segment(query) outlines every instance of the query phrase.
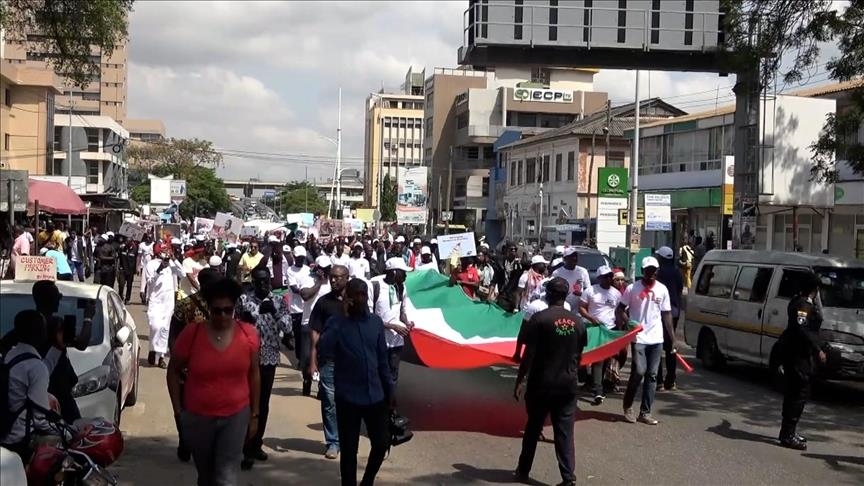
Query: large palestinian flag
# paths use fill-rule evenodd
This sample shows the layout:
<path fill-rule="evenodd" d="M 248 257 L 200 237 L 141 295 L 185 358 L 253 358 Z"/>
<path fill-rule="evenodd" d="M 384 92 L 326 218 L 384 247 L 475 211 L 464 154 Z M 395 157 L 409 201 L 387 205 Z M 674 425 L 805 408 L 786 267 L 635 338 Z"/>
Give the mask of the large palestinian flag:
<path fill-rule="evenodd" d="M 418 356 L 427 367 L 445 369 L 473 369 L 498 364 L 514 364 L 512 357 L 515 351 L 516 341 L 523 318 L 522 313 L 508 313 L 496 305 L 473 301 L 467 297 L 459 286 L 450 287 L 448 278 L 435 271 L 408 272 L 406 283 L 406 315 L 416 326 L 410 335 L 412 344 Z M 588 346 L 583 354 L 582 365 L 604 360 L 615 355 L 633 341 L 641 328 L 636 327 L 628 331 L 612 331 L 596 326 L 589 326 L 588 331 Z"/>

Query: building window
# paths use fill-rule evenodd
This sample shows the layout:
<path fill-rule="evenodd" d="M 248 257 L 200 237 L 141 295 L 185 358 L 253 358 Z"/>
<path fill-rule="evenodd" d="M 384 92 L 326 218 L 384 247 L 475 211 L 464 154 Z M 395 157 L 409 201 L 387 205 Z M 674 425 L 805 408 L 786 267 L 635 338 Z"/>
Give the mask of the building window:
<path fill-rule="evenodd" d="M 484 197 L 488 197 L 489 195 L 489 187 L 490 179 L 488 176 L 482 178 L 482 183 L 481 196 Z"/>
<path fill-rule="evenodd" d="M 562 179 L 563 173 L 563 157 L 560 153 L 555 155 L 555 181 L 559 183 Z"/>
<path fill-rule="evenodd" d="M 53 170 L 50 175 L 63 175 L 63 160 L 59 159 L 55 160 L 52 160 L 52 166 L 51 166 Z"/>
<path fill-rule="evenodd" d="M 87 168 L 87 184 L 99 184 L 99 169 L 100 161 L 85 161 Z"/>
<path fill-rule="evenodd" d="M 517 185 L 521 186 L 523 183 L 523 161 L 519 159 L 518 163 L 517 172 Z"/>
<path fill-rule="evenodd" d="M 87 151 L 96 153 L 99 152 L 99 138 L 98 129 L 94 128 L 84 128 L 87 136 Z"/>
<path fill-rule="evenodd" d="M 572 152 L 568 152 L 567 171 L 567 181 L 575 181 L 575 152 L 571 151 Z"/>
<path fill-rule="evenodd" d="M 7 88 L 7 89 L 4 90 L 4 102 L 6 106 L 12 108 L 11 90 Z"/>
<path fill-rule="evenodd" d="M 621 168 L 625 167 L 625 154 L 622 152 L 609 152 L 609 158 L 606 162 L 606 167 Z"/>
<path fill-rule="evenodd" d="M 550 178 L 550 155 L 544 155 L 542 161 L 542 182 L 549 182 Z"/>
<path fill-rule="evenodd" d="M 537 179 L 537 158 L 526 158 L 526 183 L 531 184 L 538 182 Z"/>
<path fill-rule="evenodd" d="M 54 151 L 63 151 L 62 144 L 62 134 L 63 128 L 60 126 L 54 126 L 54 138 L 53 143 Z"/>
<path fill-rule="evenodd" d="M 517 162 L 513 160 L 510 164 L 510 186 L 512 187 L 516 185 L 517 177 Z"/>
<path fill-rule="evenodd" d="M 549 68 L 538 67 L 534 67 L 531 71 L 531 83 L 541 83 L 545 85 L 550 85 L 551 71 Z"/>
<path fill-rule="evenodd" d="M 468 114 L 467 112 L 462 114 L 457 117 L 457 129 L 462 129 L 467 127 L 469 121 Z"/>
<path fill-rule="evenodd" d="M 455 197 L 465 197 L 467 194 L 467 180 L 464 176 L 459 178 L 456 178 L 454 188 Z"/>
<path fill-rule="evenodd" d="M 475 146 L 470 146 L 465 148 L 464 155 L 466 159 L 474 160 L 478 160 L 480 152 L 479 153 L 479 148 Z"/>
<path fill-rule="evenodd" d="M 5 133 L 4 136 L 4 145 L 3 143 L 4 150 L 9 151 L 11 143 L 10 142 L 10 138 L 11 138 L 9 133 Z"/>

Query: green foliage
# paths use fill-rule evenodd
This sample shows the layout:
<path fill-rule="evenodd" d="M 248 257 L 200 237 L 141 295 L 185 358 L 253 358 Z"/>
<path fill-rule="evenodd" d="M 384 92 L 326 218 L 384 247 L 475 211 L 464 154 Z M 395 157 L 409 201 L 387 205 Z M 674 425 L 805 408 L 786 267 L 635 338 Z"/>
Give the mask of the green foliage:
<path fill-rule="evenodd" d="M 180 216 L 191 219 L 196 216 L 213 217 L 216 212 L 226 212 L 230 210 L 231 204 L 222 180 L 216 176 L 215 169 L 222 165 L 222 155 L 214 150 L 210 141 L 196 139 L 171 139 L 164 142 L 134 144 L 125 151 L 130 164 L 129 177 L 132 199 L 141 204 L 148 204 L 150 196 L 150 185 L 147 174 L 163 177 L 170 175 L 187 182 L 187 195 L 180 207 Z M 137 180 L 138 184 L 133 186 L 133 182 Z"/>
<path fill-rule="evenodd" d="M 396 181 L 390 179 L 390 175 L 386 174 L 383 179 L 381 194 L 381 221 L 396 221 L 396 212 L 397 192 L 398 190 Z"/>
<path fill-rule="evenodd" d="M 128 34 L 128 15 L 132 8 L 133 0 L 3 0 L 0 4 L 0 28 L 5 29 L 7 40 L 23 42 L 29 45 L 38 45 L 39 51 L 47 53 L 46 59 L 58 74 L 67 78 L 77 87 L 86 87 L 94 77 L 99 78 L 102 59 L 91 57 L 92 47 L 97 47 L 107 57 L 126 41 Z"/>
<path fill-rule="evenodd" d="M 805 75 L 817 68 L 821 43 L 836 41 L 840 52 L 839 56 L 831 59 L 825 66 L 832 80 L 845 81 L 864 76 L 864 0 L 852 0 L 847 4 L 834 5 L 830 0 L 724 0 L 727 44 L 732 55 L 730 67 L 740 73 L 761 64 L 760 80 L 764 87 L 778 75 L 785 84 L 801 81 Z M 846 159 L 855 173 L 864 174 L 864 146 L 854 136 L 864 120 L 864 88 L 858 86 L 852 94 L 850 109 L 829 115 L 819 139 L 810 146 L 813 163 L 811 177 L 820 181 L 837 181 L 836 158 Z M 792 62 L 784 66 L 783 61 L 792 55 Z"/>
<path fill-rule="evenodd" d="M 326 200 L 320 195 L 316 187 L 307 181 L 295 181 L 287 184 L 281 191 L 278 196 L 280 200 L 280 210 L 284 213 L 295 213 L 308 212 L 318 215 L 322 215 L 326 214 L 328 207 Z"/>

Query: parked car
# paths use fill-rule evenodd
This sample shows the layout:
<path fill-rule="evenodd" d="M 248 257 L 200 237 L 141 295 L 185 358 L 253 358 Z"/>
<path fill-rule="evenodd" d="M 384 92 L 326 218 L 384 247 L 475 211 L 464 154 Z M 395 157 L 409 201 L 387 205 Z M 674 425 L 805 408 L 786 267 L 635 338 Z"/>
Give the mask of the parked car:
<path fill-rule="evenodd" d="M 584 267 L 588 271 L 592 286 L 596 281 L 596 273 L 597 269 L 604 265 L 612 267 L 614 266 L 610 258 L 604 253 L 596 249 L 585 246 L 576 246 L 578 258 L 578 265 Z M 547 246 L 543 251 L 543 256 L 551 262 L 554 257 L 554 247 Z"/>
<path fill-rule="evenodd" d="M 778 339 L 787 326 L 787 306 L 798 291 L 798 283 L 805 274 L 814 273 L 821 281 L 817 302 L 824 319 L 819 335 L 830 347 L 826 378 L 864 379 L 864 263 L 855 260 L 823 255 L 816 256 L 798 253 L 734 250 L 712 250 L 703 258 L 694 276 L 693 287 L 689 290 L 684 330 L 686 342 L 697 349 L 697 355 L 707 368 L 717 368 L 730 359 L 765 367 L 769 365 L 771 354 Z"/>
<path fill-rule="evenodd" d="M 78 383 L 72 392 L 83 417 L 103 417 L 119 424 L 122 408 L 136 404 L 138 393 L 140 345 L 134 320 L 116 291 L 106 286 L 74 282 L 56 282 L 62 296 L 58 316 L 74 315 L 80 331 L 83 319 L 83 312 L 89 301 L 96 301 L 96 314 L 93 319 L 91 338 L 88 346 L 83 352 L 71 347 L 67 349 L 70 361 L 78 377 Z M 4 335 L 11 330 L 15 315 L 22 310 L 35 308 L 32 297 L 32 282 L 4 282 L 0 289 L 0 332 Z"/>

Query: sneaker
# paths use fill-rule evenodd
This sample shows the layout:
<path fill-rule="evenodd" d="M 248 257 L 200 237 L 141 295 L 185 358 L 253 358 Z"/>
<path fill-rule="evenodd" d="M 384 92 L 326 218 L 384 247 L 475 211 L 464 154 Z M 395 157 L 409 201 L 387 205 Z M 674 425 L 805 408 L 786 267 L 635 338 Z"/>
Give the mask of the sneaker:
<path fill-rule="evenodd" d="M 592 405 L 597 406 L 601 405 L 603 402 L 605 398 L 603 395 L 596 395 L 593 400 Z"/>
<path fill-rule="evenodd" d="M 164 359 L 165 358 L 159 358 L 157 366 L 162 369 L 167 369 L 168 365 Z"/>
<path fill-rule="evenodd" d="M 337 458 L 339 453 L 339 450 L 337 446 L 333 445 L 328 445 L 324 455 L 326 457 L 325 458 L 333 460 Z"/>
<path fill-rule="evenodd" d="M 807 450 L 807 446 L 806 442 L 802 442 L 796 435 L 792 437 L 787 439 L 781 439 L 779 444 L 783 447 L 789 448 L 794 450 L 798 450 L 802 451 Z"/>
<path fill-rule="evenodd" d="M 808 442 L 806 438 L 796 433 L 795 434 L 795 438 L 802 442 L 806 444 Z"/>
<path fill-rule="evenodd" d="M 625 408 L 624 411 L 624 420 L 630 423 L 635 423 L 637 422 L 637 418 L 635 413 L 632 408 Z"/>
<path fill-rule="evenodd" d="M 648 425 L 656 425 L 659 423 L 658 420 L 654 419 L 650 414 L 640 414 L 639 418 L 638 416 L 638 421 Z"/>

